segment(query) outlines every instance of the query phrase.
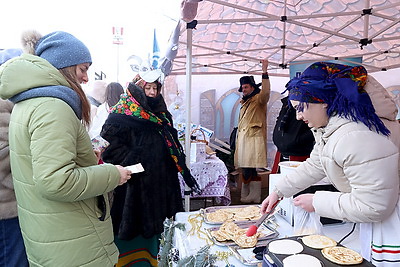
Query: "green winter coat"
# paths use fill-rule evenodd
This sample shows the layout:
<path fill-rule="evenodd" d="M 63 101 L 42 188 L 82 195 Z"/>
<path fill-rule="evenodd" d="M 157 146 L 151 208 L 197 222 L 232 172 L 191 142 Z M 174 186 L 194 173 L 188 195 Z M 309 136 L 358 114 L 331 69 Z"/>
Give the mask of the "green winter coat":
<path fill-rule="evenodd" d="M 12 112 L 9 131 L 11 164 L 18 207 L 19 218 L 30 266 L 113 266 L 118 260 L 118 251 L 113 241 L 113 235 L 107 195 L 106 193 L 112 190 L 118 185 L 120 176 L 118 169 L 110 164 L 97 165 L 97 160 L 93 152 L 90 139 L 85 128 L 67 103 L 57 98 L 47 97 L 37 97 L 18 102 Z M 32 55 L 25 54 L 20 57 L 12 59 L 0 67 L 0 97 L 6 99 L 31 88 L 55 85 L 70 86 L 58 70 L 45 60 Z M 96 199 L 98 195 L 103 195 L 107 203 L 105 221 L 100 221 L 101 212 Z"/>
<path fill-rule="evenodd" d="M 262 79 L 262 90 L 257 94 L 243 102 L 241 102 L 242 105 L 240 109 L 236 143 L 236 148 L 234 156 L 235 166 L 239 168 L 258 168 L 267 167 L 267 149 L 266 145 L 267 141 L 266 130 L 267 120 L 266 122 L 267 110 L 267 105 L 270 95 L 270 84 L 269 79 Z"/>

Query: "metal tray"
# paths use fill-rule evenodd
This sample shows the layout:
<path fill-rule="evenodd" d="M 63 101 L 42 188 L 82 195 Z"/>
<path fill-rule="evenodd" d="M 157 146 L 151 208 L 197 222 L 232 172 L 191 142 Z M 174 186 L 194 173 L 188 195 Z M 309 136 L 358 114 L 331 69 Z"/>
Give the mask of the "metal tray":
<path fill-rule="evenodd" d="M 266 245 L 267 241 L 274 238 L 278 236 L 279 234 L 276 229 L 275 229 L 265 224 L 260 225 L 260 226 L 258 231 L 264 234 L 264 236 L 263 237 L 259 237 L 256 246 L 261 246 Z M 223 241 L 221 242 L 217 240 L 211 235 L 211 231 L 219 230 L 220 226 L 210 228 L 206 229 L 208 236 L 214 243 L 215 244 L 219 246 L 237 246 L 237 244 L 232 240 L 227 241 Z M 245 229 L 254 224 L 254 222 L 249 221 L 247 222 L 235 222 L 239 227 Z"/>
<path fill-rule="evenodd" d="M 200 213 L 203 218 L 205 223 L 212 225 L 220 225 L 224 222 L 217 222 L 209 221 L 207 218 L 207 213 L 209 213 L 214 212 L 221 209 L 232 209 L 243 208 L 247 207 L 252 206 L 260 207 L 260 205 L 235 205 L 233 206 L 214 206 L 203 209 L 200 210 Z M 257 220 L 244 220 L 240 221 L 233 221 L 236 223 L 250 222 L 254 222 Z"/>
<path fill-rule="evenodd" d="M 261 260 L 255 258 L 255 254 L 253 252 L 254 248 L 242 248 L 236 245 L 232 245 L 234 246 L 228 246 L 229 249 L 233 254 L 242 264 L 250 266 L 255 266 L 262 262 Z M 259 243 L 261 244 L 257 244 L 256 248 L 257 247 L 265 246 L 265 244 Z"/>

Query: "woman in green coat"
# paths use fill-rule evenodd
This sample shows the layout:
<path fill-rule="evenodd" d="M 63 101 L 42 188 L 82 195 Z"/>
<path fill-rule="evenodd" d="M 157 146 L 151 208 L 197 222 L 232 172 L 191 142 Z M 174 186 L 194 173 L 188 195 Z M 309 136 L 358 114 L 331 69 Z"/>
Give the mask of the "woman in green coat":
<path fill-rule="evenodd" d="M 88 81 L 87 71 L 92 61 L 89 51 L 83 43 L 67 32 L 54 32 L 42 37 L 37 32 L 28 32 L 23 37 L 25 49 L 28 53 L 9 61 L 0 68 L 0 98 L 9 99 L 15 104 L 11 117 L 9 131 L 10 153 L 11 166 L 21 228 L 30 266 L 113 266 L 118 260 L 118 251 L 114 243 L 107 193 L 130 178 L 130 172 L 122 167 L 109 164 L 97 165 L 98 160 L 92 148 L 91 142 L 85 127 L 90 122 L 90 105 L 79 83 Z"/>

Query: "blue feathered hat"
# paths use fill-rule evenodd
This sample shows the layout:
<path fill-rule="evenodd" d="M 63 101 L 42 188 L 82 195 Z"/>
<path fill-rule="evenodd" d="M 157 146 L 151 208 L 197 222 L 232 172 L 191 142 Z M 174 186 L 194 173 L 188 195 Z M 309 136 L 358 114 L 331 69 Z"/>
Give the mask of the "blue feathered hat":
<path fill-rule="evenodd" d="M 390 132 L 376 114 L 370 98 L 368 94 L 364 89 L 367 78 L 367 72 L 363 66 L 351 66 L 333 63 L 323 62 L 312 63 L 299 77 L 291 79 L 286 86 L 289 93 L 289 100 L 295 100 L 300 102 L 299 109 L 304 108 L 304 103 L 324 103 L 328 104 L 328 108 L 327 112 L 328 116 L 337 115 L 351 120 L 357 122 L 362 122 L 370 129 L 374 129 L 378 132 L 388 136 Z"/>

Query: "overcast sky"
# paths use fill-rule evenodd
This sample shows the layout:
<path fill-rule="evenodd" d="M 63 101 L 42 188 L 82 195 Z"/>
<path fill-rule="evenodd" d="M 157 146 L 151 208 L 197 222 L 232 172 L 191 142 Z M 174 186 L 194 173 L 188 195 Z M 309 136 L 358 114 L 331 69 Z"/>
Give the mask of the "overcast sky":
<path fill-rule="evenodd" d="M 55 0 L 3 0 L 1 5 L 0 26 L 0 48 L 20 47 L 20 38 L 23 30 L 34 29 L 44 35 L 55 30 L 61 30 L 69 32 L 83 41 L 90 49 L 93 59 L 92 71 L 104 71 L 109 79 L 115 82 L 117 74 L 117 55 L 119 55 L 119 79 L 122 83 L 133 75 L 125 61 L 132 54 L 145 58 L 152 51 L 153 31 L 155 27 L 161 52 L 165 50 L 169 37 L 176 25 L 179 17 L 180 4 L 181 0 L 84 0 L 59 1 Z M 112 27 L 123 27 L 123 45 L 118 46 L 113 43 Z"/>

